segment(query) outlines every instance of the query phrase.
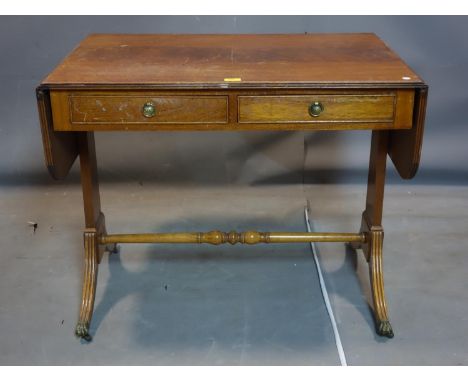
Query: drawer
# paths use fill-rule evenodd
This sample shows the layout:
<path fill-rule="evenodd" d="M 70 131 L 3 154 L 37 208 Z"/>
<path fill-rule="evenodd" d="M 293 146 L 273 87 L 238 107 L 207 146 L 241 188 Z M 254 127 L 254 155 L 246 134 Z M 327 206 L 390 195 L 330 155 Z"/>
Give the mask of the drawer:
<path fill-rule="evenodd" d="M 228 123 L 228 96 L 160 96 L 142 95 L 134 96 L 98 95 L 68 95 L 69 116 L 71 124 L 87 124 L 91 125 L 102 124 L 122 125 L 143 124 L 194 124 L 217 123 Z"/>
<path fill-rule="evenodd" d="M 238 96 L 238 123 L 309 123 L 314 124 L 327 123 L 368 123 L 372 122 L 383 123 L 390 123 L 394 122 L 396 99 L 395 94 L 369 95 L 362 95 L 342 94 L 338 95 L 328 94 L 312 95 L 249 96 Z"/>

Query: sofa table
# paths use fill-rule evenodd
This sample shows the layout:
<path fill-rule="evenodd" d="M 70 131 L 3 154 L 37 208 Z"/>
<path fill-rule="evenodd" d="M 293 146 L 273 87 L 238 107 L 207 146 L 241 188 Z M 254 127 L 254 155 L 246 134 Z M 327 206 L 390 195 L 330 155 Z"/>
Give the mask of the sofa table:
<path fill-rule="evenodd" d="M 116 243 L 185 243 L 234 244 L 328 242 L 345 242 L 362 249 L 369 266 L 376 332 L 381 336 L 394 337 L 388 316 L 383 283 L 382 254 L 383 238 L 382 215 L 387 153 L 402 178 L 409 179 L 415 175 L 419 165 L 428 87 L 408 66 L 375 35 L 360 34 L 218 35 L 157 35 L 93 34 L 84 39 L 41 83 L 36 90 L 46 165 L 54 179 L 64 179 L 78 155 L 80 160 L 85 219 L 84 240 L 84 275 L 81 307 L 75 335 L 90 341 L 89 328 L 93 312 L 98 266 L 105 251 L 114 252 Z M 229 232 L 130 233 L 108 234 L 101 209 L 94 138 L 94 131 L 151 131 L 324 130 L 358 130 L 372 130 L 366 203 L 359 232 L 354 233 L 261 232 L 257 231 Z"/>

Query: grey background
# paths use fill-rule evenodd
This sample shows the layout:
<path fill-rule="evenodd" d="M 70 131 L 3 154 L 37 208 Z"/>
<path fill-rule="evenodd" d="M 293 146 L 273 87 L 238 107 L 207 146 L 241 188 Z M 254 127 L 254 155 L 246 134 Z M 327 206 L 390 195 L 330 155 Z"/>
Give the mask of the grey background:
<path fill-rule="evenodd" d="M 468 102 L 466 87 L 468 80 L 468 22 L 466 17 L 382 17 L 240 16 L 199 17 L 195 16 L 153 17 L 2 17 L 0 24 L 0 80 L 2 84 L 0 103 L 0 180 L 3 184 L 29 182 L 50 182 L 44 170 L 33 88 L 88 33 L 259 33 L 374 32 L 386 41 L 430 86 L 429 102 L 421 170 L 415 181 L 434 183 L 466 183 L 468 179 L 468 151 L 465 146 L 468 136 L 466 109 Z M 98 134 L 99 157 L 105 178 L 110 172 L 109 180 L 126 179 L 131 176 L 144 180 L 156 179 L 160 181 L 228 184 L 275 183 L 301 181 L 304 162 L 306 166 L 306 176 L 308 182 L 339 182 L 351 180 L 361 181 L 365 176 L 368 154 L 368 132 L 330 133 L 235 133 L 173 134 L 169 133 L 149 134 L 106 134 L 106 144 L 101 144 L 102 136 Z M 389 175 L 391 181 L 399 182 L 391 165 Z M 132 145 L 138 145 L 139 151 L 131 150 Z"/>
<path fill-rule="evenodd" d="M 389 164 L 384 211 L 384 255 L 386 292 L 395 338 L 388 340 L 375 335 L 369 300 L 369 284 L 365 257 L 336 242 L 317 245 L 326 284 L 350 365 L 468 365 L 468 276 L 468 159 L 467 140 L 468 26 L 467 17 L 178 17 L 159 17 L 0 17 L 0 272 L 0 364 L 225 365 L 338 365 L 332 330 L 320 292 L 316 270 L 308 245 L 224 246 L 121 245 L 120 254 L 104 258 L 99 268 L 95 312 L 91 327 L 94 341 L 86 345 L 72 337 L 80 300 L 81 283 L 83 211 L 77 164 L 68 179 L 54 183 L 45 170 L 34 92 L 35 86 L 86 34 L 100 32 L 141 33 L 245 33 L 376 32 L 431 86 L 421 169 L 414 181 L 402 181 Z M 308 201 L 316 231 L 354 232 L 358 230 L 365 197 L 370 132 L 213 133 L 97 133 L 97 143 L 102 203 L 109 232 L 197 231 L 215 229 L 228 230 L 305 231 L 303 209 Z M 28 222 L 39 223 L 36 231 Z"/>

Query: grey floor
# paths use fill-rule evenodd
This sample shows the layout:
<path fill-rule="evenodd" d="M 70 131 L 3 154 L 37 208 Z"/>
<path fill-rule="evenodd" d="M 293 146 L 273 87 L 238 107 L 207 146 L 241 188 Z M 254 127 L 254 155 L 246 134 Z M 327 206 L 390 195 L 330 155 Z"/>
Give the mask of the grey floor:
<path fill-rule="evenodd" d="M 0 290 L 0 365 L 23 364 L 230 365 L 335 365 L 339 363 L 331 328 L 321 295 L 312 255 L 308 245 L 212 246 L 121 245 L 120 254 L 105 258 L 100 266 L 94 319 L 91 328 L 94 339 L 90 344 L 82 343 L 72 336 L 79 306 L 82 258 L 82 227 L 81 190 L 76 182 L 34 186 L 11 185 L 0 189 L 1 271 Z M 346 354 L 350 365 L 468 365 L 468 359 L 468 196 L 468 186 L 434 186 L 406 184 L 387 186 L 384 223 L 386 238 L 384 245 L 385 281 L 391 320 L 397 335 L 390 340 L 375 336 L 368 302 L 369 293 L 367 269 L 362 254 L 349 251 L 341 244 L 320 244 L 318 249 Z M 101 187 L 103 208 L 111 232 L 163 231 L 225 229 L 305 230 L 303 209 L 309 199 L 316 231 L 357 231 L 364 200 L 365 185 L 344 185 L 225 187 L 160 186 L 153 184 L 103 182 Z M 27 221 L 38 222 L 35 233 Z"/>

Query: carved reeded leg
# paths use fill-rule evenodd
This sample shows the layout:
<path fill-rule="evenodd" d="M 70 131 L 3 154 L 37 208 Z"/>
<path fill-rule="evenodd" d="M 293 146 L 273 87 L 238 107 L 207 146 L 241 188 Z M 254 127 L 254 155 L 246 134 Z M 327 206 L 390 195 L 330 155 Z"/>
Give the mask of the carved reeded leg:
<path fill-rule="evenodd" d="M 78 137 L 80 158 L 81 179 L 83 194 L 85 222 L 84 241 L 84 274 L 82 290 L 82 299 L 81 303 L 78 323 L 76 327 L 75 335 L 88 341 L 92 339 L 89 333 L 90 324 L 93 312 L 98 269 L 98 265 L 105 250 L 104 246 L 99 244 L 99 236 L 106 233 L 104 216 L 101 212 L 95 145 L 93 132 L 86 133 L 79 133 Z"/>
<path fill-rule="evenodd" d="M 95 229 L 86 229 L 84 233 L 84 272 L 82 292 L 82 299 L 79 318 L 75 332 L 76 336 L 82 338 L 87 341 L 93 340 L 89 333 L 89 328 L 93 312 L 97 279 L 99 250 L 97 232 Z"/>
<path fill-rule="evenodd" d="M 388 148 L 388 133 L 385 131 L 372 131 L 372 137 L 366 203 L 366 208 L 362 217 L 361 232 L 365 234 L 366 238 L 366 242 L 361 245 L 364 254 L 369 265 L 370 282 L 371 286 L 374 309 L 374 316 L 377 334 L 391 338 L 395 335 L 389 321 L 386 301 L 384 289 L 382 257 L 383 257 L 383 240 L 384 234 L 382 226 L 382 218 L 386 165 L 386 160 Z"/>
<path fill-rule="evenodd" d="M 377 334 L 391 338 L 394 336 L 393 330 L 389 321 L 384 288 L 383 267 L 382 259 L 383 241 L 384 233 L 382 229 L 371 229 L 368 235 L 369 243 L 369 270 L 371 285 L 374 308 L 374 314 Z"/>

